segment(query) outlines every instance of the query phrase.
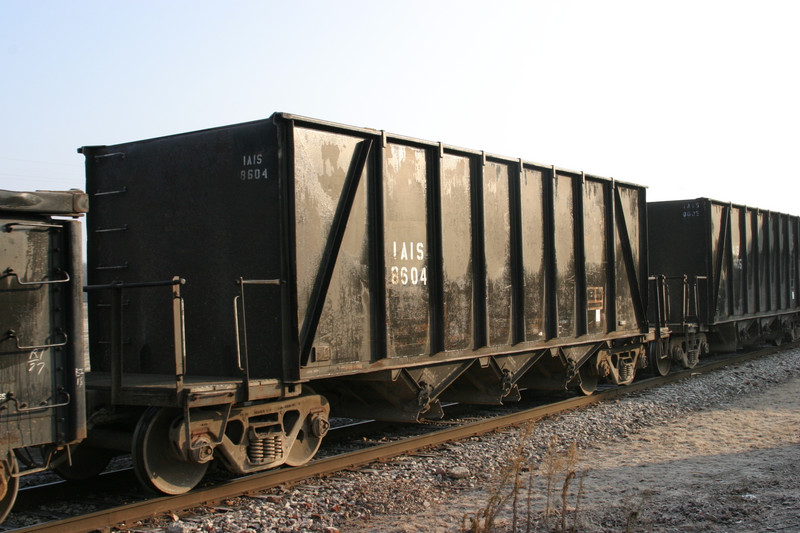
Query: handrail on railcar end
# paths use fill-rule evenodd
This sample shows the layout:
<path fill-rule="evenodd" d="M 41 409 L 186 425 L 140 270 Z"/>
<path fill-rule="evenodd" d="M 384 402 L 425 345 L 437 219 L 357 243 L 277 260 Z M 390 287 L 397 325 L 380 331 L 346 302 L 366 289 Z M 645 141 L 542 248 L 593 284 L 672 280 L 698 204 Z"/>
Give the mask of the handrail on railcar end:
<path fill-rule="evenodd" d="M 111 366 L 110 370 L 111 382 L 111 400 L 115 404 L 120 402 L 122 387 L 122 364 L 123 346 L 122 329 L 123 309 L 122 290 L 172 286 L 173 304 L 173 323 L 175 366 L 175 385 L 176 399 L 183 392 L 186 361 L 184 318 L 183 300 L 180 294 L 180 286 L 185 284 L 186 280 L 178 275 L 169 280 L 142 282 L 130 282 L 114 281 L 108 284 L 88 285 L 83 287 L 84 292 L 113 289 L 111 308 Z"/>

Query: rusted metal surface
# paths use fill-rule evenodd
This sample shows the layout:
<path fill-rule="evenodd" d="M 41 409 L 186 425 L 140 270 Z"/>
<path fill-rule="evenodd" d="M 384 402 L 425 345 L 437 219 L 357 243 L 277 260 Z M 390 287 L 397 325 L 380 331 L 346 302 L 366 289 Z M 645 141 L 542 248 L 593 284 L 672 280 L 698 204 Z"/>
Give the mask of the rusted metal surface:
<path fill-rule="evenodd" d="M 0 210 L 8 212 L 25 212 L 37 214 L 75 216 L 79 216 L 88 211 L 88 195 L 79 190 L 63 191 L 47 191 L 25 192 L 0 190 Z"/>
<path fill-rule="evenodd" d="M 717 360 L 703 365 L 691 371 L 677 372 L 668 376 L 643 380 L 629 386 L 610 389 L 591 396 L 581 396 L 495 418 L 449 428 L 397 442 L 385 444 L 324 459 L 317 460 L 302 467 L 283 469 L 236 479 L 216 486 L 200 489 L 178 496 L 157 498 L 82 516 L 15 530 L 19 533 L 38 532 L 89 531 L 122 525 L 168 513 L 179 513 L 183 510 L 199 506 L 215 504 L 229 498 L 256 493 L 279 485 L 295 483 L 317 475 L 323 475 L 417 451 L 421 449 L 489 432 L 494 430 L 535 420 L 595 403 L 612 400 L 633 393 L 688 378 L 694 373 L 705 372 L 766 356 L 778 352 L 779 348 L 770 347 Z"/>
<path fill-rule="evenodd" d="M 61 193 L 13 193 L 3 190 L 0 196 L 0 361 L 0 381 L 4 385 L 0 395 L 0 424 L 4 428 L 0 446 L 0 456 L 5 457 L 10 449 L 43 444 L 63 445 L 85 437 L 84 354 L 81 313 L 82 250 L 80 222 L 51 218 L 51 214 L 79 215 L 85 195 L 77 191 Z"/>
<path fill-rule="evenodd" d="M 14 504 L 20 476 L 49 468 L 56 454 L 64 451 L 66 447 L 86 437 L 85 368 L 81 302 L 82 269 L 81 230 L 79 221 L 58 219 L 50 215 L 79 215 L 86 210 L 86 196 L 79 192 L 22 192 L 0 191 L 0 385 L 0 425 L 3 429 L 0 438 L 0 523 Z M 25 470 L 19 473 L 14 450 L 42 445 L 40 459 L 30 460 Z"/>

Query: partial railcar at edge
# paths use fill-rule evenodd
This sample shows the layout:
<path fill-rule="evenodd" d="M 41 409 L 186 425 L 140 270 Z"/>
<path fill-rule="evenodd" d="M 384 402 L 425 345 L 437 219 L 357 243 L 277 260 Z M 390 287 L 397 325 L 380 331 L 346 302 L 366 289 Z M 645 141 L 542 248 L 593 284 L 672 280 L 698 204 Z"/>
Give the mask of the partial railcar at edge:
<path fill-rule="evenodd" d="M 729 351 L 762 341 L 777 343 L 795 340 L 800 336 L 800 304 L 798 300 L 800 248 L 800 221 L 799 217 L 704 198 L 648 203 L 649 219 L 650 271 L 659 281 L 658 305 L 662 306 L 661 313 L 653 312 L 653 316 L 662 316 L 671 331 L 669 352 L 676 358 L 692 365 L 707 351 Z"/>
<path fill-rule="evenodd" d="M 66 446 L 79 442 L 86 437 L 84 374 L 85 367 L 82 311 L 82 244 L 80 222 L 69 218 L 81 216 L 88 209 L 88 197 L 80 191 L 53 192 L 49 191 L 19 192 L 0 190 L 0 523 L 10 510 L 16 497 L 20 473 L 16 459 L 41 462 L 52 467 L 64 462 Z M 24 474 L 32 473 L 36 468 L 27 468 Z"/>

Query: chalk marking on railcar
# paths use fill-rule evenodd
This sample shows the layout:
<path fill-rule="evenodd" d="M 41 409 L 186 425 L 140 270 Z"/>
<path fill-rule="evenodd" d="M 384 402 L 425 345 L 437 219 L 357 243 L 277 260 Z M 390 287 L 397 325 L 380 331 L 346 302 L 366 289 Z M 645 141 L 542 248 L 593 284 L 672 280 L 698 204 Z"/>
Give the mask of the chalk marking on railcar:
<path fill-rule="evenodd" d="M 46 368 L 47 364 L 43 359 L 44 353 L 38 349 L 33 349 L 30 353 L 28 357 L 28 373 L 36 373 L 36 375 L 40 375 L 45 368 Z"/>

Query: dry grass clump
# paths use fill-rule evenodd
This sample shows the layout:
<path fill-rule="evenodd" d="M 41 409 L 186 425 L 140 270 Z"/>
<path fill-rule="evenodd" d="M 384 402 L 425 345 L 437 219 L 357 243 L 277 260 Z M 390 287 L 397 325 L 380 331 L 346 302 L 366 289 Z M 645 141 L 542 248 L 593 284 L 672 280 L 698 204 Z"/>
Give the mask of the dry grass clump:
<path fill-rule="evenodd" d="M 572 533 L 580 531 L 580 515 L 586 471 L 578 472 L 579 453 L 575 442 L 565 449 L 558 446 L 557 437 L 552 437 L 545 454 L 540 463 L 536 464 L 527 456 L 525 449 L 533 432 L 533 423 L 522 427 L 515 446 L 507 454 L 504 466 L 490 484 L 487 504 L 473 514 L 465 514 L 462 519 L 461 530 L 465 533 L 487 533 L 500 529 L 497 523 L 499 514 L 510 505 L 511 509 L 511 527 L 504 526 L 502 530 L 533 532 L 549 532 Z M 626 514 L 626 531 L 630 531 L 637 522 L 647 498 L 643 498 L 641 504 Z M 533 509 L 538 505 L 543 505 L 544 509 L 540 511 Z"/>
<path fill-rule="evenodd" d="M 509 501 L 513 501 L 513 509 L 517 508 L 522 479 L 521 473 L 527 468 L 528 462 L 524 452 L 524 447 L 533 431 L 533 423 L 525 426 L 521 432 L 514 449 L 510 451 L 506 459 L 506 467 L 502 468 L 498 476 L 491 485 L 489 491 L 489 497 L 485 507 L 476 512 L 474 516 L 467 514 L 462 518 L 462 531 L 476 533 L 480 533 L 492 531 L 497 517 L 501 510 L 505 508 Z M 514 516 L 515 527 L 517 518 L 515 511 Z"/>

